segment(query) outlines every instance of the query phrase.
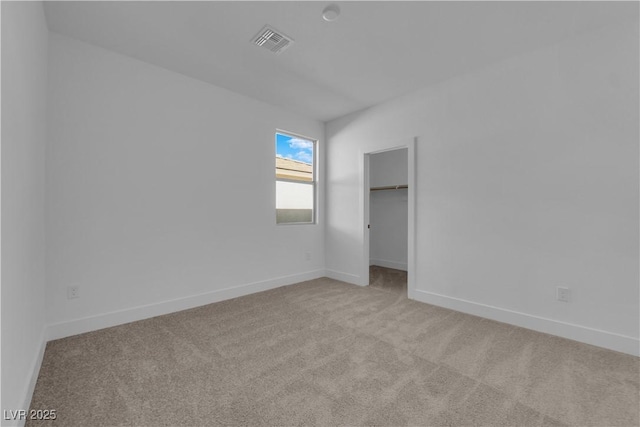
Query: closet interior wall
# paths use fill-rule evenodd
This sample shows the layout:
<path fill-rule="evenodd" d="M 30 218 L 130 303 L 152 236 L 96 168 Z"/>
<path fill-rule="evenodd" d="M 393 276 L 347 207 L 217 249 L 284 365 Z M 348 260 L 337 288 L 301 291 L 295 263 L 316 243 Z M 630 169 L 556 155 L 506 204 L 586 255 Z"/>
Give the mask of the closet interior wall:
<path fill-rule="evenodd" d="M 370 155 L 370 222 L 371 226 L 370 237 L 370 265 L 375 265 L 407 271 L 407 258 L 408 244 L 407 240 L 408 226 L 408 193 L 407 189 L 408 173 L 407 149 L 398 149 Z M 404 186 L 404 188 L 394 188 L 398 186 Z"/>

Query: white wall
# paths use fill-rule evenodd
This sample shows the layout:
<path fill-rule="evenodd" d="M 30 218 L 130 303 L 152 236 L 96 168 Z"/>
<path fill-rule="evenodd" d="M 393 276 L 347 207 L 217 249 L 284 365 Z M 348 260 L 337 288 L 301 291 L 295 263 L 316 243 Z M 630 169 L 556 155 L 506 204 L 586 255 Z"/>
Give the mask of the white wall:
<path fill-rule="evenodd" d="M 323 275 L 324 263 L 324 215 L 320 208 L 317 225 L 279 226 L 275 224 L 275 169 L 274 134 L 277 128 L 318 139 L 318 161 L 322 177 L 324 125 L 228 91 L 73 39 L 51 34 L 49 50 L 49 122 L 50 148 L 47 152 L 47 318 L 51 325 L 52 338 L 188 307 Z M 80 298 L 68 300 L 65 288 L 70 285 L 80 286 Z M 324 190 L 320 181 L 318 194 L 323 198 Z M 305 252 L 311 252 L 311 261 L 305 261 Z"/>
<path fill-rule="evenodd" d="M 404 189 L 372 191 L 370 195 L 370 264 L 403 270 L 407 270 L 408 241 L 407 237 L 408 227 L 408 191 Z M 370 187 L 381 187 L 397 185 L 406 185 L 408 181 L 408 156 L 407 149 L 398 149 L 370 155 Z"/>
<path fill-rule="evenodd" d="M 557 45 L 514 58 L 333 121 L 327 124 L 327 267 L 332 275 L 358 280 L 362 263 L 362 154 L 417 135 L 416 269 L 417 299 L 637 354 L 639 329 L 639 285 L 638 62 L 638 5 L 630 3 L 629 23 L 578 35 Z M 554 298 L 558 284 L 572 289 L 572 302 L 563 304 Z"/>
<path fill-rule="evenodd" d="M 2 88 L 2 117 L 1 180 L 2 206 L 1 213 L 2 241 L 1 307 L 2 359 L 2 410 L 28 409 L 44 348 L 45 307 L 44 244 L 44 195 L 45 143 L 47 62 L 47 29 L 41 2 L 2 2 Z M 3 420 L 3 425 L 11 425 L 16 423 Z"/>
<path fill-rule="evenodd" d="M 408 179 L 408 158 L 407 149 L 397 149 L 376 153 L 370 155 L 370 187 L 376 187 L 396 185 L 407 185 Z"/>

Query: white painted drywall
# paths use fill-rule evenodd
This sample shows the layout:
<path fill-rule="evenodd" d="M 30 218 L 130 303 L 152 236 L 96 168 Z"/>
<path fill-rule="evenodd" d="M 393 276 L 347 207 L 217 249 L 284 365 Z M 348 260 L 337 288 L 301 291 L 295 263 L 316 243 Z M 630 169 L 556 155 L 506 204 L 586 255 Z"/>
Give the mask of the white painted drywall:
<path fill-rule="evenodd" d="M 406 270 L 408 249 L 407 243 L 408 219 L 408 195 L 406 189 L 374 191 L 370 192 L 370 264 L 391 268 Z M 370 155 L 370 188 L 380 187 L 406 185 L 408 176 L 408 156 L 407 149 L 398 149 Z"/>
<path fill-rule="evenodd" d="M 94 46 L 52 33 L 50 39 L 49 131 L 51 148 L 47 151 L 47 318 L 54 328 L 62 322 L 84 319 L 90 325 L 98 315 L 115 320 L 118 311 L 137 310 L 148 314 L 145 306 L 183 299 L 211 301 L 206 295 L 219 291 L 227 295 L 238 295 L 228 289 L 263 282 L 273 286 L 309 272 L 324 271 L 323 158 L 324 123 L 310 120 L 220 88 Z M 318 147 L 320 207 L 315 225 L 276 226 L 274 134 L 277 128 L 319 139 Z M 80 299 L 67 300 L 65 288 L 70 285 L 80 286 Z"/>
<path fill-rule="evenodd" d="M 528 53 L 328 123 L 326 268 L 343 278 L 359 277 L 362 260 L 362 155 L 386 144 L 417 136 L 416 267 L 416 289 L 426 300 L 455 301 L 571 329 L 575 338 L 587 341 L 595 336 L 616 341 L 620 350 L 638 353 L 639 319 L 639 298 L 638 47 L 638 4 L 631 4 L 628 23 L 581 34 L 547 48 Z M 555 291 L 560 284 L 573 290 L 571 303 L 556 302 Z"/>
<path fill-rule="evenodd" d="M 45 315 L 45 234 L 44 227 L 45 205 L 44 187 L 46 126 L 47 42 L 48 31 L 41 2 L 2 2 L 2 119 L 1 180 L 2 204 L 1 214 L 2 240 L 1 308 L 2 334 L 2 411 L 27 409 L 40 365 L 44 342 Z M 13 425 L 18 423 L 5 420 L 3 415 L 2 425 Z"/>
<path fill-rule="evenodd" d="M 408 181 L 408 165 L 407 148 L 386 151 L 375 153 L 370 155 L 370 187 L 376 187 L 396 185 L 406 185 Z"/>

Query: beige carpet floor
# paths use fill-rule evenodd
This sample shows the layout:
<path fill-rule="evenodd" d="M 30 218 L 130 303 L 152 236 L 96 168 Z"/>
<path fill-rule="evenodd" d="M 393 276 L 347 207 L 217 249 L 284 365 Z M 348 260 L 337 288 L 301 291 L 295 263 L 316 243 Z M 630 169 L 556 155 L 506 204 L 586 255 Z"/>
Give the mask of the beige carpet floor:
<path fill-rule="evenodd" d="M 369 285 L 377 289 L 392 292 L 406 296 L 407 296 L 407 272 L 402 270 L 393 269 L 372 265 L 369 272 L 370 276 L 369 281 Z"/>
<path fill-rule="evenodd" d="M 328 425 L 515 426 L 637 426 L 639 422 L 639 358 L 412 301 L 388 284 L 360 287 L 328 279 L 319 279 L 185 311 L 49 342 L 30 408 L 58 410 L 56 422 L 30 422 L 26 425 L 91 426 Z"/>

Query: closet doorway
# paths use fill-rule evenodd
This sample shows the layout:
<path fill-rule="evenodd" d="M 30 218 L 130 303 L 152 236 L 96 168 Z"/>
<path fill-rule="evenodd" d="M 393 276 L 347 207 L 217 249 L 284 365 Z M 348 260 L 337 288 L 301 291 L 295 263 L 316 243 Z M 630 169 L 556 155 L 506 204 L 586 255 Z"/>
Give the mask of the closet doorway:
<path fill-rule="evenodd" d="M 413 297 L 414 284 L 415 174 L 415 141 L 410 141 L 405 144 L 364 153 L 364 208 L 363 285 L 368 285 L 403 296 Z"/>

